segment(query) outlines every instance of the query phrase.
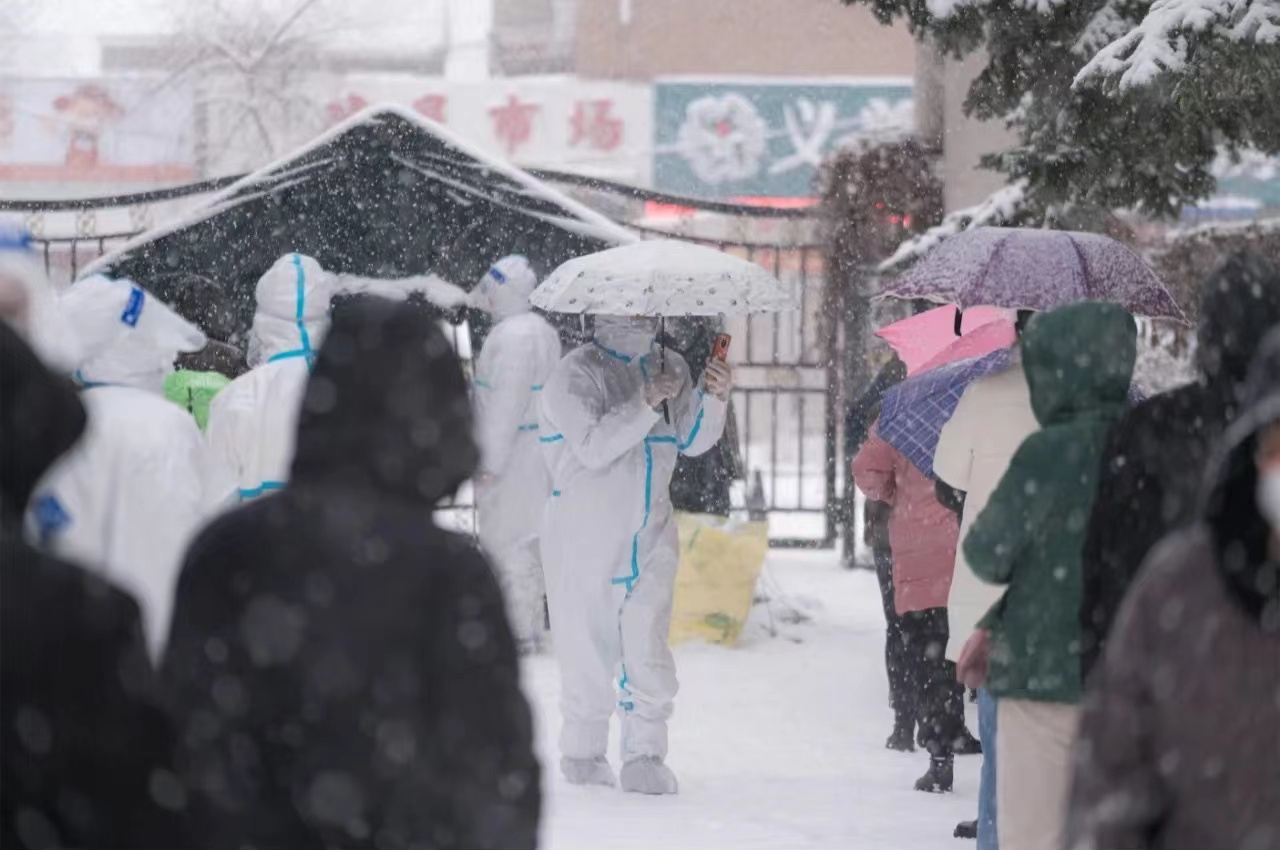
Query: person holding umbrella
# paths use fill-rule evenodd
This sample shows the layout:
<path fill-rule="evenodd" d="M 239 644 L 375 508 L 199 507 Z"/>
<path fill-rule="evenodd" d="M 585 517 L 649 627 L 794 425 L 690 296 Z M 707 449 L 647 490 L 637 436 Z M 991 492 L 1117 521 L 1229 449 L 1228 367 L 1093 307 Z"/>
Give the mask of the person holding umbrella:
<path fill-rule="evenodd" d="M 791 299 L 764 269 L 711 250 L 681 244 L 637 243 L 568 262 L 549 277 L 533 296 L 534 305 L 547 310 L 596 314 L 593 339 L 564 358 L 545 385 L 541 401 L 540 437 L 552 474 L 552 494 L 540 534 L 553 637 L 561 669 L 561 770 L 571 784 L 612 786 L 616 778 L 606 756 L 611 715 L 616 709 L 622 720 L 622 789 L 645 794 L 675 794 L 678 780 L 667 765 L 668 721 L 677 689 L 675 666 L 668 642 L 679 546 L 669 488 L 678 455 L 697 456 L 716 446 L 724 428 L 733 375 L 727 363 L 713 358 L 699 381 L 682 357 L 656 345 L 662 316 L 787 308 Z"/>

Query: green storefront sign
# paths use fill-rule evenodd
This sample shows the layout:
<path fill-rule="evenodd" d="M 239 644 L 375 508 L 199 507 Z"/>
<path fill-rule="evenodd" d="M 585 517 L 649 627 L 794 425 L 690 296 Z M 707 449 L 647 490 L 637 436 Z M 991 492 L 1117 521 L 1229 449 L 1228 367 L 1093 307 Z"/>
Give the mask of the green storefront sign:
<path fill-rule="evenodd" d="M 908 81 L 835 82 L 803 81 L 759 82 L 720 78 L 705 80 L 658 81 L 654 87 L 654 184 L 659 190 L 710 198 L 756 197 L 801 198 L 816 195 L 817 168 L 833 148 L 864 138 L 888 139 L 909 133 L 912 125 L 911 86 Z"/>

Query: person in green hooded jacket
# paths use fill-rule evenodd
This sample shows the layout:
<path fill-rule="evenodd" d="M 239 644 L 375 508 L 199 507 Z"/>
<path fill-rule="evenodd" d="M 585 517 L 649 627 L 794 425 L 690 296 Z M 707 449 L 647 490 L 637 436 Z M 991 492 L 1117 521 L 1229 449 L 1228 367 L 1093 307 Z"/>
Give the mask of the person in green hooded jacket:
<path fill-rule="evenodd" d="M 1008 588 L 980 625 L 989 633 L 985 684 L 998 700 L 998 827 L 1001 844 L 1026 850 L 1061 847 L 1070 773 L 1070 752 L 1082 699 L 1081 639 L 1078 614 L 1082 596 L 1082 553 L 1087 523 L 1097 487 L 1103 450 L 1110 427 L 1125 411 L 1136 358 L 1136 324 L 1128 312 L 1113 303 L 1085 302 L 1056 309 L 1033 318 L 1020 343 L 1032 408 L 1042 429 L 1027 438 L 964 542 L 965 557 L 978 578 Z"/>

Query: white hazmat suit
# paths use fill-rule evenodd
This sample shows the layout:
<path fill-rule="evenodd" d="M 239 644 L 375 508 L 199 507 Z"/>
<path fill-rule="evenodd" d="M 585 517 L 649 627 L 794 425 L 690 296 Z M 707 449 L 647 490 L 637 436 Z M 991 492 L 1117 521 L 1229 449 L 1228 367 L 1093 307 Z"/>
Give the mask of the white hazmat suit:
<path fill-rule="evenodd" d="M 330 303 L 336 294 L 367 293 L 402 300 L 412 291 L 421 291 L 434 302 L 451 309 L 467 299 L 464 291 L 434 277 L 414 277 L 397 280 L 369 279 L 327 272 L 314 258 L 296 253 L 281 256 L 260 279 L 255 290 L 256 304 L 247 357 L 251 369 L 221 390 L 211 403 L 205 436 L 220 466 L 230 474 L 219 486 L 231 500 L 247 501 L 284 487 L 293 458 L 298 415 L 311 368 L 329 325 Z"/>
<path fill-rule="evenodd" d="M 135 595 L 141 604 L 148 647 L 156 657 L 167 638 L 173 595 L 187 545 L 215 507 L 205 482 L 214 475 L 202 435 L 189 413 L 162 397 L 163 383 L 178 353 L 199 350 L 205 343 L 204 334 L 132 282 L 97 276 L 74 284 L 60 299 L 60 310 L 76 333 L 86 357 L 74 375 L 84 387 L 82 398 L 89 417 L 84 438 L 45 475 L 31 503 L 30 519 L 39 543 L 68 559 L 99 570 Z"/>
<path fill-rule="evenodd" d="M 554 641 L 561 668 L 563 725 L 560 740 L 562 768 L 571 781 L 613 784 L 605 759 L 611 713 L 618 711 L 622 725 L 623 787 L 628 788 L 628 766 L 653 762 L 668 777 L 661 792 L 675 792 L 675 780 L 661 763 L 667 752 L 667 724 L 678 685 L 668 639 L 679 545 L 668 488 L 678 454 L 698 455 L 714 447 L 723 432 L 727 405 L 691 382 L 687 364 L 677 353 L 667 352 L 665 369 L 681 379 L 681 391 L 669 401 L 671 423 L 645 401 L 645 387 L 660 370 L 660 357 L 655 345 L 656 321 L 599 316 L 593 342 L 568 354 L 542 391 L 540 438 L 552 472 L 553 496 L 547 505 L 541 538 Z M 592 763 L 598 771 L 579 772 Z"/>
<path fill-rule="evenodd" d="M 538 543 L 539 530 L 551 488 L 550 477 L 539 443 L 538 397 L 564 353 L 558 333 L 544 318 L 530 311 L 529 297 L 537 286 L 537 278 L 525 257 L 513 256 L 500 260 L 484 275 L 475 292 L 475 305 L 491 314 L 497 323 L 485 341 L 475 365 L 474 391 L 477 439 L 483 453 L 477 495 L 480 544 L 496 562 L 506 597 L 508 612 L 516 638 L 525 649 L 536 647 L 543 632 L 545 586 Z"/>

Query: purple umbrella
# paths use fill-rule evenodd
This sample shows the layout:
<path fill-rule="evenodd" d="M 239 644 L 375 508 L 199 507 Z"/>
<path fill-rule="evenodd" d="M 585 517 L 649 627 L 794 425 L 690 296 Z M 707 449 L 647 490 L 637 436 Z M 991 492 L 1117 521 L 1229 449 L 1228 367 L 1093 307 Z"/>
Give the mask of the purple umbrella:
<path fill-rule="evenodd" d="M 927 300 L 962 307 L 988 306 L 1041 311 L 1084 300 L 1113 301 L 1139 316 L 1186 321 L 1182 311 L 1151 269 L 1137 254 L 1116 240 L 1098 234 L 1048 230 L 1007 228 L 976 228 L 948 238 L 905 273 L 883 286 L 880 297 Z"/>

